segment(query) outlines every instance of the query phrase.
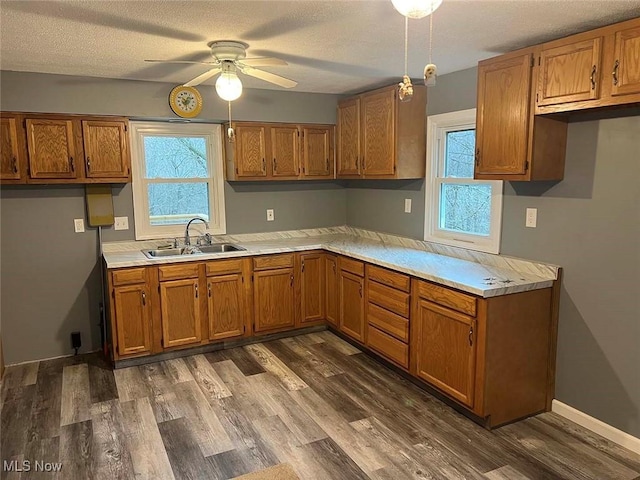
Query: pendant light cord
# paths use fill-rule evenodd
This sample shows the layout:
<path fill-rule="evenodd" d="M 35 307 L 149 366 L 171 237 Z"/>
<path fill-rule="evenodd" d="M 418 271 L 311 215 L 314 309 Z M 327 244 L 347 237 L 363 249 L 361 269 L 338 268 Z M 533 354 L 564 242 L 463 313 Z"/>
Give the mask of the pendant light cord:
<path fill-rule="evenodd" d="M 404 52 L 405 54 L 405 58 L 404 67 L 405 75 L 408 76 L 408 17 L 405 16 L 405 48 Z"/>
<path fill-rule="evenodd" d="M 433 63 L 432 58 L 432 54 L 433 48 L 432 50 L 433 42 L 433 21 L 434 11 L 432 11 L 430 16 L 429 37 L 429 64 Z"/>

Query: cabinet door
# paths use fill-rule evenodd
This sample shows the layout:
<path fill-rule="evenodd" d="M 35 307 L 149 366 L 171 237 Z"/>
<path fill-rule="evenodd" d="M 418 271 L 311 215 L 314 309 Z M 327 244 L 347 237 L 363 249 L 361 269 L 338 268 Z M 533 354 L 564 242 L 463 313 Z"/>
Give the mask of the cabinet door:
<path fill-rule="evenodd" d="M 590 100 L 599 98 L 601 67 L 601 49 L 602 37 L 592 39 L 548 49 L 543 49 L 541 54 L 537 102 L 538 106 L 552 105 L 571 102 Z"/>
<path fill-rule="evenodd" d="M 267 177 L 266 156 L 266 127 L 257 125 L 237 125 L 235 128 L 236 133 L 235 148 L 235 159 L 236 173 L 237 177 Z"/>
<path fill-rule="evenodd" d="M 128 178 L 130 162 L 126 138 L 126 126 L 124 121 L 82 121 L 86 174 L 87 178 Z"/>
<path fill-rule="evenodd" d="M 21 177 L 21 172 L 20 157 L 18 148 L 17 127 L 17 119 L 3 116 L 0 120 L 0 180 L 19 180 Z"/>
<path fill-rule="evenodd" d="M 614 62 L 612 74 L 612 95 L 615 96 L 640 93 L 640 26 L 617 32 L 615 37 L 614 56 Z"/>
<path fill-rule="evenodd" d="M 209 340 L 215 340 L 244 335 L 245 329 L 242 274 L 238 273 L 233 274 L 207 277 L 208 312 L 209 326 Z"/>
<path fill-rule="evenodd" d="M 115 320 L 117 339 L 117 347 L 120 356 L 150 352 L 152 344 L 151 340 L 150 307 L 146 285 L 138 284 L 129 286 L 115 287 L 114 292 Z"/>
<path fill-rule="evenodd" d="M 254 308 L 255 332 L 262 332 L 295 326 L 295 316 L 294 273 L 293 268 L 283 268 L 271 270 L 259 271 L 254 273 Z"/>
<path fill-rule="evenodd" d="M 30 174 L 31 178 L 62 178 L 69 179 L 77 177 L 75 165 L 76 152 L 74 147 L 73 124 L 71 120 L 60 120 L 26 119 Z"/>
<path fill-rule="evenodd" d="M 531 69 L 531 53 L 520 56 L 481 63 L 478 69 L 478 102 L 476 128 L 476 174 L 524 174 L 526 169 L 530 115 Z"/>
<path fill-rule="evenodd" d="M 395 123 L 396 119 L 395 102 L 396 89 L 394 88 L 375 93 L 362 95 L 361 105 L 362 113 L 362 150 L 364 166 L 363 171 L 364 175 L 391 175 L 395 173 Z"/>
<path fill-rule="evenodd" d="M 326 255 L 325 270 L 326 294 L 326 318 L 328 322 L 337 327 L 338 325 L 338 285 L 337 262 L 337 258 L 332 255 Z"/>
<path fill-rule="evenodd" d="M 355 98 L 340 102 L 338 105 L 337 120 L 337 176 L 352 176 L 361 174 L 360 151 L 360 98 Z"/>
<path fill-rule="evenodd" d="M 201 342 L 201 324 L 199 302 L 199 290 L 197 278 L 160 282 L 161 311 L 163 334 L 163 344 L 164 348 Z"/>
<path fill-rule="evenodd" d="M 341 270 L 339 281 L 340 321 L 340 331 L 359 341 L 364 342 L 364 300 L 363 293 L 364 279 L 351 273 Z"/>
<path fill-rule="evenodd" d="M 417 323 L 411 335 L 416 334 L 416 339 L 412 338 L 412 348 L 416 348 L 416 372 L 418 376 L 469 407 L 473 407 L 476 358 L 475 319 L 457 312 L 442 307 L 420 298 L 415 316 L 411 321 Z"/>
<path fill-rule="evenodd" d="M 271 130 L 272 168 L 272 173 L 273 177 L 297 177 L 299 173 L 299 131 L 297 127 L 281 126 L 272 126 Z"/>
<path fill-rule="evenodd" d="M 323 320 L 325 317 L 325 284 L 324 255 L 320 253 L 315 254 L 301 254 L 301 298 L 302 322 L 311 322 Z"/>
<path fill-rule="evenodd" d="M 332 127 L 303 127 L 302 132 L 302 138 L 303 174 L 307 177 L 311 176 L 316 177 L 326 177 L 331 178 L 333 175 L 333 154 Z"/>

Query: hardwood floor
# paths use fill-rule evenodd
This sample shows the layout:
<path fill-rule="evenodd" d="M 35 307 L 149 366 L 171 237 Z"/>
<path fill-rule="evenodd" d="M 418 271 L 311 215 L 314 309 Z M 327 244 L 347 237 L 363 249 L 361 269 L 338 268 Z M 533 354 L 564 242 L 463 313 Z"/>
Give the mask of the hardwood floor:
<path fill-rule="evenodd" d="M 113 371 L 96 354 L 59 359 L 8 368 L 2 388 L 1 439 L 2 461 L 30 461 L 31 471 L 2 472 L 2 479 L 228 479 L 284 463 L 291 465 L 301 479 L 544 479 L 640 479 L 640 457 L 550 412 L 491 432 L 485 430 L 327 331 Z M 35 471 L 35 461 L 63 463 L 59 473 Z"/>

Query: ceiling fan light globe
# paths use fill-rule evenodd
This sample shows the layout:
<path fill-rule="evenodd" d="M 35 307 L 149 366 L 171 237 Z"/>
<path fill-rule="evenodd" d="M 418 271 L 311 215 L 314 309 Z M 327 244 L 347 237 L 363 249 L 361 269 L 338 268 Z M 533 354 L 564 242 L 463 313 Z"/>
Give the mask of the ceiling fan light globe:
<path fill-rule="evenodd" d="M 230 72 L 223 72 L 218 78 L 215 84 L 216 91 L 219 97 L 226 101 L 233 101 L 237 99 L 241 96 L 243 88 L 242 83 L 237 74 Z"/>
<path fill-rule="evenodd" d="M 391 0 L 393 5 L 397 11 L 406 17 L 416 19 L 424 18 L 432 13 L 441 5 L 443 0 Z"/>

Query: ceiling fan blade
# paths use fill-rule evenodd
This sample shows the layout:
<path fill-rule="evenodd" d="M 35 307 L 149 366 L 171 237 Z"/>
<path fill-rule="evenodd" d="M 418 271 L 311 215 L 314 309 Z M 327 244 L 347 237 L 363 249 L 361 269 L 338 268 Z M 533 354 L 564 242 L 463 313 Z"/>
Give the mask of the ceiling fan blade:
<path fill-rule="evenodd" d="M 221 71 L 221 67 L 215 67 L 196 77 L 190 81 L 183 84 L 185 86 L 195 86 L 199 85 L 210 78 L 214 76 Z"/>
<path fill-rule="evenodd" d="M 192 61 L 170 60 L 164 60 L 146 59 L 145 62 L 150 63 L 156 63 L 179 64 L 191 64 L 212 65 L 216 65 L 220 62 L 204 62 Z"/>
<path fill-rule="evenodd" d="M 254 68 L 250 66 L 243 66 L 241 69 L 242 73 L 275 84 L 284 88 L 292 88 L 296 86 L 297 82 L 275 74 Z"/>
<path fill-rule="evenodd" d="M 248 58 L 242 59 L 239 63 L 250 66 L 254 67 L 265 66 L 285 66 L 289 64 L 286 61 L 278 58 L 268 57 L 263 57 L 259 58 Z"/>

